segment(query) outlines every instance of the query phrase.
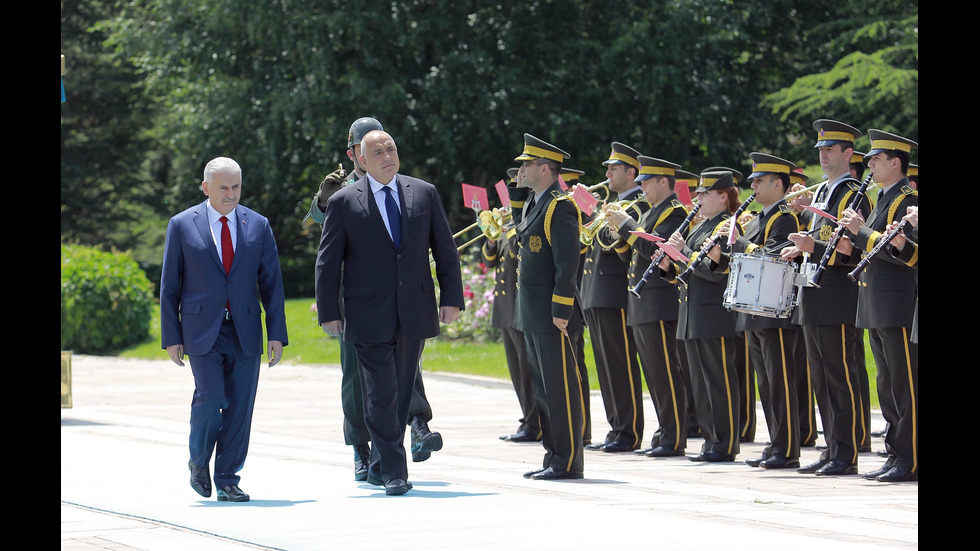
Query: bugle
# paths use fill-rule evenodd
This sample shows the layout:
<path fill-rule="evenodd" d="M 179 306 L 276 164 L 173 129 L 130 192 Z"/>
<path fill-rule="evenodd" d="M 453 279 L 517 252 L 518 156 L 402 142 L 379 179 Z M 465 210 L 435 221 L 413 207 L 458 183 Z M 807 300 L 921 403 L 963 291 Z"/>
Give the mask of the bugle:
<path fill-rule="evenodd" d="M 653 258 L 650 264 L 646 269 L 640 280 L 630 290 L 631 294 L 639 298 L 642 290 L 662 260 L 666 252 L 662 247 Z M 689 212 L 687 216 L 680 226 L 680 232 L 686 237 L 690 225 L 700 208 L 700 204 L 695 204 L 693 209 Z"/>
<path fill-rule="evenodd" d="M 696 257 L 692 259 L 686 270 L 677 277 L 683 284 L 687 285 L 687 282 L 691 275 L 700 263 L 707 255 L 709 251 L 723 239 L 725 235 L 719 232 L 710 238 L 703 244 Z M 729 219 L 731 224 L 736 224 L 739 217 L 755 199 L 755 193 L 753 193 L 737 208 L 735 212 Z"/>
<path fill-rule="evenodd" d="M 857 281 L 858 276 L 867 266 L 876 255 L 895 237 L 903 230 L 908 221 L 903 219 L 893 230 L 881 237 L 872 249 L 863 257 L 852 271 L 848 273 L 848 277 L 853 281 Z"/>
<path fill-rule="evenodd" d="M 485 237 L 489 240 L 495 240 L 499 238 L 502 233 L 502 229 L 504 225 L 504 218 L 510 212 L 503 209 L 495 209 L 491 211 L 484 210 L 479 213 L 479 219 L 476 224 L 480 226 L 481 230 L 481 234 L 456 248 L 460 252 L 483 237 Z"/>
<path fill-rule="evenodd" d="M 607 179 L 602 182 L 586 187 L 586 191 L 591 193 L 599 191 L 604 191 L 604 197 L 598 200 L 603 203 L 607 202 L 609 198 L 611 191 L 608 186 L 609 180 Z"/>
<path fill-rule="evenodd" d="M 814 191 L 814 190 L 824 183 L 822 182 L 787 194 L 783 197 L 787 202 L 797 197 L 806 193 Z"/>
<path fill-rule="evenodd" d="M 844 233 L 844 228 L 840 225 L 832 236 L 825 250 L 823 255 L 814 272 L 809 282 L 812 287 L 820 287 L 819 283 L 833 253 L 836 247 Z M 848 208 L 853 210 L 857 210 L 866 194 L 868 186 L 872 180 L 873 174 L 869 174 L 862 183 L 859 189 L 855 194 Z"/>

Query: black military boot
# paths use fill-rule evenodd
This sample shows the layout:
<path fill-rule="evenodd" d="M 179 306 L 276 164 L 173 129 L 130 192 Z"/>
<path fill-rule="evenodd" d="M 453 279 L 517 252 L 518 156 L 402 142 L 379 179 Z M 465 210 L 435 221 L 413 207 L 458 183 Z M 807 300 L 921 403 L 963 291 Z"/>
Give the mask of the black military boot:
<path fill-rule="evenodd" d="M 355 473 L 354 480 L 357 481 L 365 481 L 367 478 L 370 461 L 370 448 L 368 443 L 354 444 L 354 459 L 355 457 L 354 468 Z"/>
<path fill-rule="evenodd" d="M 412 443 L 411 448 L 412 458 L 413 462 L 421 462 L 426 460 L 431 456 L 431 452 L 440 450 L 444 444 L 440 433 L 430 431 L 426 420 L 420 415 L 414 415 L 410 421 Z"/>

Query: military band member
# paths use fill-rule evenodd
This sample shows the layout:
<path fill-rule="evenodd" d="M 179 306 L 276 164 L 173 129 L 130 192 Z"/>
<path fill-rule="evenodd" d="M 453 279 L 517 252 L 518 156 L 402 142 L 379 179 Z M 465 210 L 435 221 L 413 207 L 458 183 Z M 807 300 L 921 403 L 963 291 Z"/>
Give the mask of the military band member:
<path fill-rule="evenodd" d="M 889 455 L 883 467 L 861 476 L 885 482 L 918 480 L 917 445 L 918 344 L 910 341 L 910 332 L 913 322 L 917 292 L 915 270 L 907 264 L 888 255 L 879 255 L 860 273 L 856 325 L 867 329 L 870 343 L 877 368 L 877 385 L 879 397 L 891 397 L 892 403 L 882 402 L 882 413 L 889 425 L 885 438 L 885 447 Z M 898 221 L 910 206 L 917 206 L 917 193 L 908 182 L 907 174 L 911 149 L 917 147 L 916 142 L 898 135 L 871 128 L 868 132 L 872 146 L 866 157 L 875 182 L 880 186 L 879 196 L 865 224 L 858 212 L 847 209 L 839 222 L 854 235 L 853 248 L 866 252 L 872 249 L 890 223 Z M 843 252 L 850 253 L 847 241 L 841 238 Z"/>
<path fill-rule="evenodd" d="M 861 441 L 864 433 L 857 356 L 860 336 L 853 324 L 857 306 L 857 286 L 847 275 L 851 268 L 847 258 L 835 253 L 829 259 L 818 286 L 802 285 L 795 314 L 801 327 L 807 352 L 807 358 L 827 446 L 816 462 L 802 467 L 797 471 L 825 476 L 856 474 Z M 855 139 L 862 134 L 858 129 L 844 123 L 827 119 L 817 119 L 812 126 L 816 130 L 819 161 L 827 179 L 814 192 L 810 205 L 839 218 L 857 193 L 861 184 L 851 176 L 850 167 Z M 801 232 L 789 236 L 794 245 L 783 250 L 782 257 L 786 259 L 802 258 L 804 263 L 820 261 L 836 226 L 835 222 L 805 209 L 800 216 L 805 222 L 807 231 L 816 230 L 814 237 Z M 865 199 L 858 208 L 866 215 L 870 210 L 870 203 Z"/>
<path fill-rule="evenodd" d="M 518 256 L 517 233 L 512 220 L 508 223 L 504 223 L 499 239 L 493 240 L 486 240 L 481 249 L 484 264 L 489 269 L 494 269 L 495 285 L 490 320 L 490 325 L 500 329 L 509 372 L 522 414 L 518 430 L 510 435 L 500 436 L 503 440 L 513 442 L 535 442 L 541 440 L 541 425 L 531 385 L 526 347 L 523 333 L 514 328 L 515 307 L 517 291 L 517 272 Z M 509 168 L 507 172 L 509 186 L 514 187 L 519 168 Z"/>
<path fill-rule="evenodd" d="M 617 248 L 625 252 L 629 247 L 610 238 L 607 227 L 601 229 L 595 234 L 583 272 L 582 287 L 582 304 L 591 337 L 597 375 L 606 416 L 610 429 L 602 442 L 596 442 L 588 448 L 611 452 L 629 451 L 640 447 L 644 427 L 642 383 L 634 338 L 626 323 L 628 296 L 627 264 L 617 253 Z M 612 142 L 609 158 L 604 163 L 610 190 L 617 193 L 619 202 L 632 202 L 640 197 L 640 187 L 634 182 L 640 168 L 639 151 L 619 142 Z M 636 220 L 647 207 L 645 201 L 636 201 L 630 210 Z"/>
<path fill-rule="evenodd" d="M 583 401 L 575 355 L 574 339 L 580 337 L 584 327 L 579 310 L 576 306 L 580 248 L 581 213 L 570 195 L 561 190 L 558 180 L 563 162 L 570 154 L 529 134 L 524 134 L 524 151 L 515 159 L 522 162 L 518 179 L 524 187 L 509 189 L 519 246 L 518 282 L 515 327 L 524 333 L 533 390 L 541 421 L 545 453 L 541 468 L 525 473 L 525 477 L 535 479 L 574 479 L 583 477 Z"/>
<path fill-rule="evenodd" d="M 815 400 L 813 388 L 812 377 L 806 355 L 805 340 L 801 332 L 798 338 L 794 352 L 795 361 L 798 368 L 797 375 L 797 388 L 799 411 L 798 418 L 800 426 L 801 447 L 815 447 L 819 431 L 816 421 Z M 791 186 L 790 191 L 794 191 L 798 186 L 809 187 L 809 177 L 798 167 L 790 176 Z M 792 320 L 795 325 L 800 325 L 799 316 L 799 308 L 795 308 L 792 315 Z M 803 232 L 807 230 L 805 222 L 796 211 L 800 224 L 799 231 Z"/>
<path fill-rule="evenodd" d="M 644 455 L 651 457 L 683 456 L 686 448 L 687 436 L 687 396 L 677 355 L 677 339 L 678 293 L 677 288 L 658 277 L 651 277 L 641 289 L 639 296 L 630 295 L 627 311 L 627 323 L 634 335 L 644 376 L 658 417 L 659 424 Z M 686 235 L 688 228 L 681 228 L 688 214 L 674 190 L 676 183 L 673 175 L 680 165 L 659 159 L 639 155 L 640 173 L 636 178 L 650 207 L 638 222 L 622 211 L 609 213 L 609 225 L 614 237 L 625 240 L 629 247 L 630 264 L 628 272 L 630 288 L 634 288 L 643 276 L 654 257 L 661 249 L 654 243 L 629 232 L 639 230 L 666 239 L 678 229 Z"/>
<path fill-rule="evenodd" d="M 744 331 L 749 351 L 749 361 L 757 376 L 759 392 L 767 422 L 770 441 L 762 457 L 745 461 L 748 465 L 766 468 L 799 468 L 800 440 L 798 414 L 798 401 L 794 349 L 799 329 L 787 318 L 770 317 L 738 311 L 736 328 Z M 732 253 L 758 254 L 776 257 L 790 234 L 799 230 L 799 222 L 794 212 L 786 205 L 784 197 L 790 186 L 790 174 L 797 168 L 794 163 L 769 154 L 754 152 L 750 154 L 753 170 L 750 176 L 756 202 L 762 206 L 762 211 L 747 223 L 744 234 L 736 239 L 731 248 Z M 709 255 L 717 264 L 717 270 L 728 273 L 730 255 L 713 251 Z M 722 231 L 729 230 L 725 224 Z"/>
<path fill-rule="evenodd" d="M 734 462 L 740 446 L 738 430 L 739 416 L 737 409 L 740 391 L 734 362 L 735 350 L 733 339 L 737 334 L 734 314 L 723 307 L 723 296 L 727 283 L 727 275 L 711 270 L 707 262 L 699 262 L 685 285 L 677 279 L 699 255 L 703 244 L 718 233 L 722 224 L 728 220 L 739 204 L 738 193 L 730 171 L 701 173 L 701 183 L 697 189 L 698 201 L 706 218 L 693 229 L 686 239 L 677 231 L 667 241 L 689 259 L 686 264 L 666 257 L 660 263 L 660 276 L 669 282 L 679 284 L 679 303 L 677 337 L 686 348 L 703 444 L 698 456 L 688 456 L 691 461 Z M 727 250 L 727 239 L 715 247 Z"/>

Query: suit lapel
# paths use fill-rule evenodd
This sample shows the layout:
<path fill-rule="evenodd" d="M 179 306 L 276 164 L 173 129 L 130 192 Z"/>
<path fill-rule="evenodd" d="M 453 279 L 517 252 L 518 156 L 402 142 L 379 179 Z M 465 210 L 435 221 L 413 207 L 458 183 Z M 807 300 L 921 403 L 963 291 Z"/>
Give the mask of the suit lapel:
<path fill-rule="evenodd" d="M 224 272 L 223 264 L 217 250 L 209 223 L 206 204 L 207 200 L 201 203 L 195 217 L 195 224 L 203 241 L 213 260 L 220 269 Z"/>
<path fill-rule="evenodd" d="M 410 182 L 399 176 L 396 180 L 398 187 L 400 200 L 401 216 L 401 236 L 403 237 L 409 234 L 410 221 L 415 213 L 414 189 Z"/>

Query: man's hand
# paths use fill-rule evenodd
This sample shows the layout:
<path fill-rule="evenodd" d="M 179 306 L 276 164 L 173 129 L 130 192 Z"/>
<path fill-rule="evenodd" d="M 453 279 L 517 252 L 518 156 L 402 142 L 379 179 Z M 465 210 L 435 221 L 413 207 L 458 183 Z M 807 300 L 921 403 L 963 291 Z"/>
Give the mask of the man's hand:
<path fill-rule="evenodd" d="M 346 174 L 343 168 L 339 168 L 326 176 L 320 184 L 318 203 L 321 205 L 325 205 L 328 199 L 342 187 L 346 178 Z"/>
<path fill-rule="evenodd" d="M 794 243 L 796 249 L 798 249 L 798 253 L 813 253 L 814 249 L 814 238 L 808 233 L 804 233 L 799 232 L 795 233 L 790 233 L 787 238 Z M 797 255 L 788 258 L 785 256 L 782 258 L 787 259 L 793 258 Z"/>
<path fill-rule="evenodd" d="M 343 325 L 341 320 L 331 320 L 333 321 L 324 322 L 321 326 L 326 334 L 336 337 L 341 335 L 343 331 Z"/>
<path fill-rule="evenodd" d="M 849 230 L 852 234 L 857 235 L 858 233 L 865 224 L 865 222 L 861 214 L 855 210 L 850 208 L 848 208 L 843 211 L 841 218 L 837 221 L 839 225 Z"/>
<path fill-rule="evenodd" d="M 439 308 L 439 318 L 441 323 L 447 324 L 451 323 L 455 321 L 459 318 L 460 313 L 460 309 L 458 307 L 448 306 L 444 306 Z"/>
<path fill-rule="evenodd" d="M 184 363 L 182 361 L 184 354 L 184 349 L 182 344 L 176 344 L 167 347 L 167 351 L 169 356 L 173 362 L 180 366 L 184 366 Z"/>
<path fill-rule="evenodd" d="M 564 335 L 568 336 L 567 328 L 569 320 L 555 317 L 553 317 L 553 323 L 560 331 Z"/>
<path fill-rule="evenodd" d="M 277 364 L 283 356 L 283 344 L 281 341 L 273 340 L 269 340 L 268 345 L 268 351 L 269 361 L 268 366 L 271 367 Z"/>

